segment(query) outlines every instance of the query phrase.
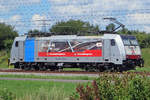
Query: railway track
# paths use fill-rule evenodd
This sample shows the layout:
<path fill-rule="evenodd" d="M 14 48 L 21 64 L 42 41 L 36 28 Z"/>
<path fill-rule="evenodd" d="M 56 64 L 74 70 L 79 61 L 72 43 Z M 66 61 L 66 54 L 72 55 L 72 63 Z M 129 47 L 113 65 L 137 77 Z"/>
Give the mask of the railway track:
<path fill-rule="evenodd" d="M 0 73 L 26 73 L 37 74 L 35 73 L 39 74 L 37 73 L 42 74 L 51 74 L 52 76 L 52 74 L 56 75 L 54 74 L 59 75 L 66 75 L 64 74 L 69 75 L 75 75 L 79 76 L 82 75 L 80 76 L 84 75 L 87 76 L 85 75 L 89 76 L 87 75 L 91 76 L 89 75 L 93 76 L 96 75 L 111 74 L 132 74 L 145 75 L 150 76 L 150 72 L 93 72 L 79 71 L 29 71 L 14 69 L 0 69 Z"/>

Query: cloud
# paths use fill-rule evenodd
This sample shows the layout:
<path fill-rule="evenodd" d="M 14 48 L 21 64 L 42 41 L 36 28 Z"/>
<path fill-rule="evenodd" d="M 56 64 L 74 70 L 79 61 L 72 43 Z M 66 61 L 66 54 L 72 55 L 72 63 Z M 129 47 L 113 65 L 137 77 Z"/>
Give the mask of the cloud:
<path fill-rule="evenodd" d="M 102 9 L 103 8 L 105 10 L 132 10 L 141 8 L 142 4 L 142 1 L 136 0 L 101 0 L 103 1 L 99 0 L 97 0 L 93 3 L 95 3 L 95 5 L 99 5 L 100 3 Z"/>
<path fill-rule="evenodd" d="M 36 3 L 40 3 L 41 0 L 9 0 L 8 2 L 5 0 L 0 0 L 0 12 L 3 13 L 1 12 L 5 13 L 15 9 L 19 7 L 19 6 L 26 5 L 30 5 Z"/>
<path fill-rule="evenodd" d="M 0 12 L 4 12 L 9 10 L 7 7 L 0 4 Z"/>
<path fill-rule="evenodd" d="M 53 8 L 59 13 L 64 14 L 74 15 L 78 15 L 82 14 L 82 9 L 79 7 L 73 6 L 75 5 L 68 5 L 70 6 L 65 6 Z"/>
<path fill-rule="evenodd" d="M 68 3 L 70 1 L 68 0 L 47 0 L 50 2 L 57 4 Z"/>
<path fill-rule="evenodd" d="M 52 9 L 56 11 L 54 12 L 63 13 L 61 12 L 70 13 L 75 12 L 74 15 L 76 14 L 80 14 L 78 12 L 86 13 L 84 12 L 87 11 L 85 12 L 95 11 L 100 11 L 98 12 L 108 10 L 110 11 L 115 10 L 130 10 L 139 9 L 143 7 L 144 6 L 142 1 L 136 0 L 130 0 L 132 1 L 126 0 L 49 0 L 51 4 L 52 4 Z M 57 5 L 53 5 L 53 4 L 58 4 L 58 7 Z M 59 6 L 60 3 L 61 6 Z"/>
<path fill-rule="evenodd" d="M 21 2 L 22 3 L 26 4 L 35 3 L 40 3 L 41 0 L 21 0 Z M 15 0 L 16 1 L 20 1 L 20 0 Z"/>
<path fill-rule="evenodd" d="M 49 24 L 54 24 L 55 22 L 62 21 L 66 21 L 70 19 L 75 19 L 75 20 L 79 19 L 85 21 L 87 21 L 94 25 L 99 25 L 100 27 L 104 27 L 109 21 L 107 22 L 102 20 L 104 19 L 101 18 L 108 17 L 114 17 L 116 18 L 123 23 L 131 26 L 135 24 L 134 29 L 136 26 L 136 29 L 145 30 L 149 31 L 149 26 L 150 14 L 145 11 L 146 10 L 142 11 L 142 9 L 150 9 L 150 1 L 148 0 L 45 0 L 47 1 L 37 0 L 9 0 L 9 2 L 6 2 L 6 0 L 0 0 L 0 10 L 1 14 L 0 22 L 2 22 L 7 18 L 7 22 L 8 22 L 14 25 L 21 25 L 16 21 L 21 19 L 29 22 L 27 22 L 23 24 L 27 24 L 28 29 L 32 27 L 32 29 L 41 29 L 43 22 L 41 21 L 36 21 L 39 20 L 48 19 L 52 20 Z M 39 13 L 35 10 L 27 11 L 31 8 L 34 9 L 35 5 L 33 4 L 36 4 L 36 9 L 39 9 Z M 44 2 L 48 3 L 46 2 L 49 1 L 50 4 L 44 4 Z M 15 9 L 20 8 L 19 12 Z M 50 9 L 46 11 L 45 9 Z M 23 13 L 23 10 L 27 10 L 25 11 Z M 141 11 L 136 11 L 136 10 L 140 10 Z M 13 16 L 9 16 L 13 14 Z M 20 30 L 22 29 L 17 28 Z"/>
<path fill-rule="evenodd" d="M 133 24 L 134 28 L 135 29 L 146 30 L 148 31 L 149 29 L 148 24 L 150 24 L 149 19 L 150 21 L 150 14 L 148 13 L 141 13 L 142 9 L 148 9 L 149 8 L 150 1 L 142 0 L 50 0 L 48 1 L 52 4 L 50 12 L 52 12 L 51 15 L 52 16 L 57 20 L 62 18 L 63 19 L 67 20 L 76 18 L 77 19 L 85 20 L 90 22 L 92 24 L 102 26 L 103 26 L 109 23 L 107 22 L 102 20 L 102 18 L 107 17 L 114 17 L 120 19 L 118 20 L 122 20 L 122 23 L 132 26 Z M 54 2 L 55 5 L 53 5 Z M 140 25 L 141 29 L 139 27 Z M 134 26 L 135 25 L 137 26 Z"/>
<path fill-rule="evenodd" d="M 148 13 L 132 13 L 134 14 L 130 14 L 126 15 L 125 22 L 124 22 L 126 26 L 127 24 L 128 28 L 131 28 L 133 30 L 137 30 L 144 31 L 150 33 L 150 14 Z"/>
<path fill-rule="evenodd" d="M 21 16 L 19 15 L 15 15 L 11 17 L 10 20 L 15 22 L 21 19 Z"/>
<path fill-rule="evenodd" d="M 19 29 L 23 30 L 24 23 L 20 21 L 22 18 L 23 17 L 19 15 L 15 15 L 11 17 L 7 20 L 7 24 L 14 26 L 15 26 L 16 31 L 17 30 L 21 30 Z"/>
<path fill-rule="evenodd" d="M 35 27 L 32 27 L 32 29 L 36 29 L 41 30 L 43 26 L 43 20 L 46 20 L 46 16 L 42 15 L 44 16 L 38 14 L 34 14 L 32 17 L 31 21 L 32 23 L 31 24 Z"/>
<path fill-rule="evenodd" d="M 148 13 L 137 13 L 133 14 L 128 14 L 127 17 L 127 23 L 129 24 L 133 23 L 131 24 L 144 24 L 142 25 L 146 24 L 150 24 L 150 20 L 149 22 L 150 18 L 150 14 Z"/>
<path fill-rule="evenodd" d="M 21 20 L 22 17 L 19 15 L 15 15 L 13 16 L 12 16 L 8 18 L 0 18 L 0 22 L 3 22 L 7 24 L 14 25 L 17 23 L 17 24 L 22 22 L 18 21 Z"/>
<path fill-rule="evenodd" d="M 49 2 L 55 6 L 56 5 L 74 5 L 83 4 L 81 5 L 86 4 L 92 2 L 92 0 L 48 0 Z"/>
<path fill-rule="evenodd" d="M 145 31 L 149 33 L 150 33 L 150 26 L 144 26 L 143 30 L 144 29 L 143 31 Z"/>
<path fill-rule="evenodd" d="M 68 14 L 71 15 L 78 15 L 84 13 L 85 9 L 88 10 L 89 8 L 89 5 L 88 7 L 86 6 L 91 4 L 89 3 L 93 2 L 90 0 L 49 0 L 51 5 L 51 9 L 53 10 L 50 10 L 56 13 L 64 13 L 68 15 Z"/>
<path fill-rule="evenodd" d="M 104 17 L 110 16 L 114 14 L 126 12 L 121 10 L 131 11 L 136 9 L 140 9 L 145 6 L 141 0 L 49 0 L 49 1 L 51 5 L 51 11 L 50 9 L 51 16 L 53 16 L 58 19 L 57 17 L 59 16 L 59 19 L 61 16 L 66 19 L 67 18 L 69 19 L 74 17 L 75 15 L 76 19 L 85 19 L 91 20 L 93 18 L 95 20 L 99 20 L 103 18 Z M 54 4 L 59 4 L 57 5 L 52 5 Z M 96 22 L 98 21 L 94 21 L 94 23 Z M 116 12 L 113 11 L 117 10 L 116 11 Z M 83 17 L 84 15 L 84 18 Z"/>
<path fill-rule="evenodd" d="M 0 18 L 0 22 L 3 23 L 10 25 L 12 25 L 15 29 L 15 30 L 19 31 L 17 30 L 22 30 L 23 32 L 24 28 L 23 27 L 24 25 L 25 24 L 20 21 L 18 21 L 22 19 L 22 16 L 18 15 L 13 15 L 15 16 L 12 16 L 8 18 Z"/>

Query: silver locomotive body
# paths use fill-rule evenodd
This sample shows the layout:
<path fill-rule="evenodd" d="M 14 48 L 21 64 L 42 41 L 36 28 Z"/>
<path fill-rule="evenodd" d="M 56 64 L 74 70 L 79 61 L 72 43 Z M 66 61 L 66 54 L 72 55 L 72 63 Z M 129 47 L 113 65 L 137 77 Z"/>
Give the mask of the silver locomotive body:
<path fill-rule="evenodd" d="M 101 71 L 108 68 L 118 69 L 124 66 L 130 67 L 133 66 L 140 66 L 144 63 L 141 57 L 141 53 L 140 48 L 135 37 L 133 36 L 129 36 L 113 34 L 104 34 L 104 36 L 87 36 L 65 35 L 60 36 L 40 37 L 35 37 L 33 38 L 25 36 L 21 37 L 17 37 L 14 42 L 11 50 L 11 54 L 10 63 L 15 65 L 15 68 L 30 69 L 42 70 L 49 69 L 53 70 L 54 69 L 60 69 L 66 67 L 78 67 L 86 69 L 86 70 L 91 69 L 95 69 Z"/>

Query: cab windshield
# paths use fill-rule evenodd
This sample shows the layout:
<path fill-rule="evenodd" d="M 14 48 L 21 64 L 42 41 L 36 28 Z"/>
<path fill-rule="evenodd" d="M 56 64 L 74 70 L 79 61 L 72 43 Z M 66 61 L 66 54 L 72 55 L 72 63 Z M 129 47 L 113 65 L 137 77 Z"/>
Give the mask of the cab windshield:
<path fill-rule="evenodd" d="M 121 37 L 125 46 L 137 46 L 138 44 L 137 40 L 136 40 L 135 36 L 124 36 L 122 35 Z"/>

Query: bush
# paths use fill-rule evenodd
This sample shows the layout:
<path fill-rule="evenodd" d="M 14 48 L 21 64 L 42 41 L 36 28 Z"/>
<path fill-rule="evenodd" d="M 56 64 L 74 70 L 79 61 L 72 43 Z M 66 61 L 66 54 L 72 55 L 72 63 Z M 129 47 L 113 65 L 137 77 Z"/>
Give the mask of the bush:
<path fill-rule="evenodd" d="M 150 79 L 145 76 L 143 76 L 132 74 L 130 75 L 126 74 L 122 75 L 118 74 L 113 74 L 115 75 L 104 75 L 100 76 L 97 80 L 93 81 L 91 85 L 87 85 L 85 88 L 83 85 L 79 85 L 76 89 L 77 92 L 73 94 L 70 98 L 70 100 L 150 100 L 150 87 L 149 82 L 150 84 Z"/>
<path fill-rule="evenodd" d="M 4 90 L 0 90 L 0 100 L 15 100 L 16 98 L 16 96 L 11 92 L 7 90 L 9 89 L 2 89 Z"/>

